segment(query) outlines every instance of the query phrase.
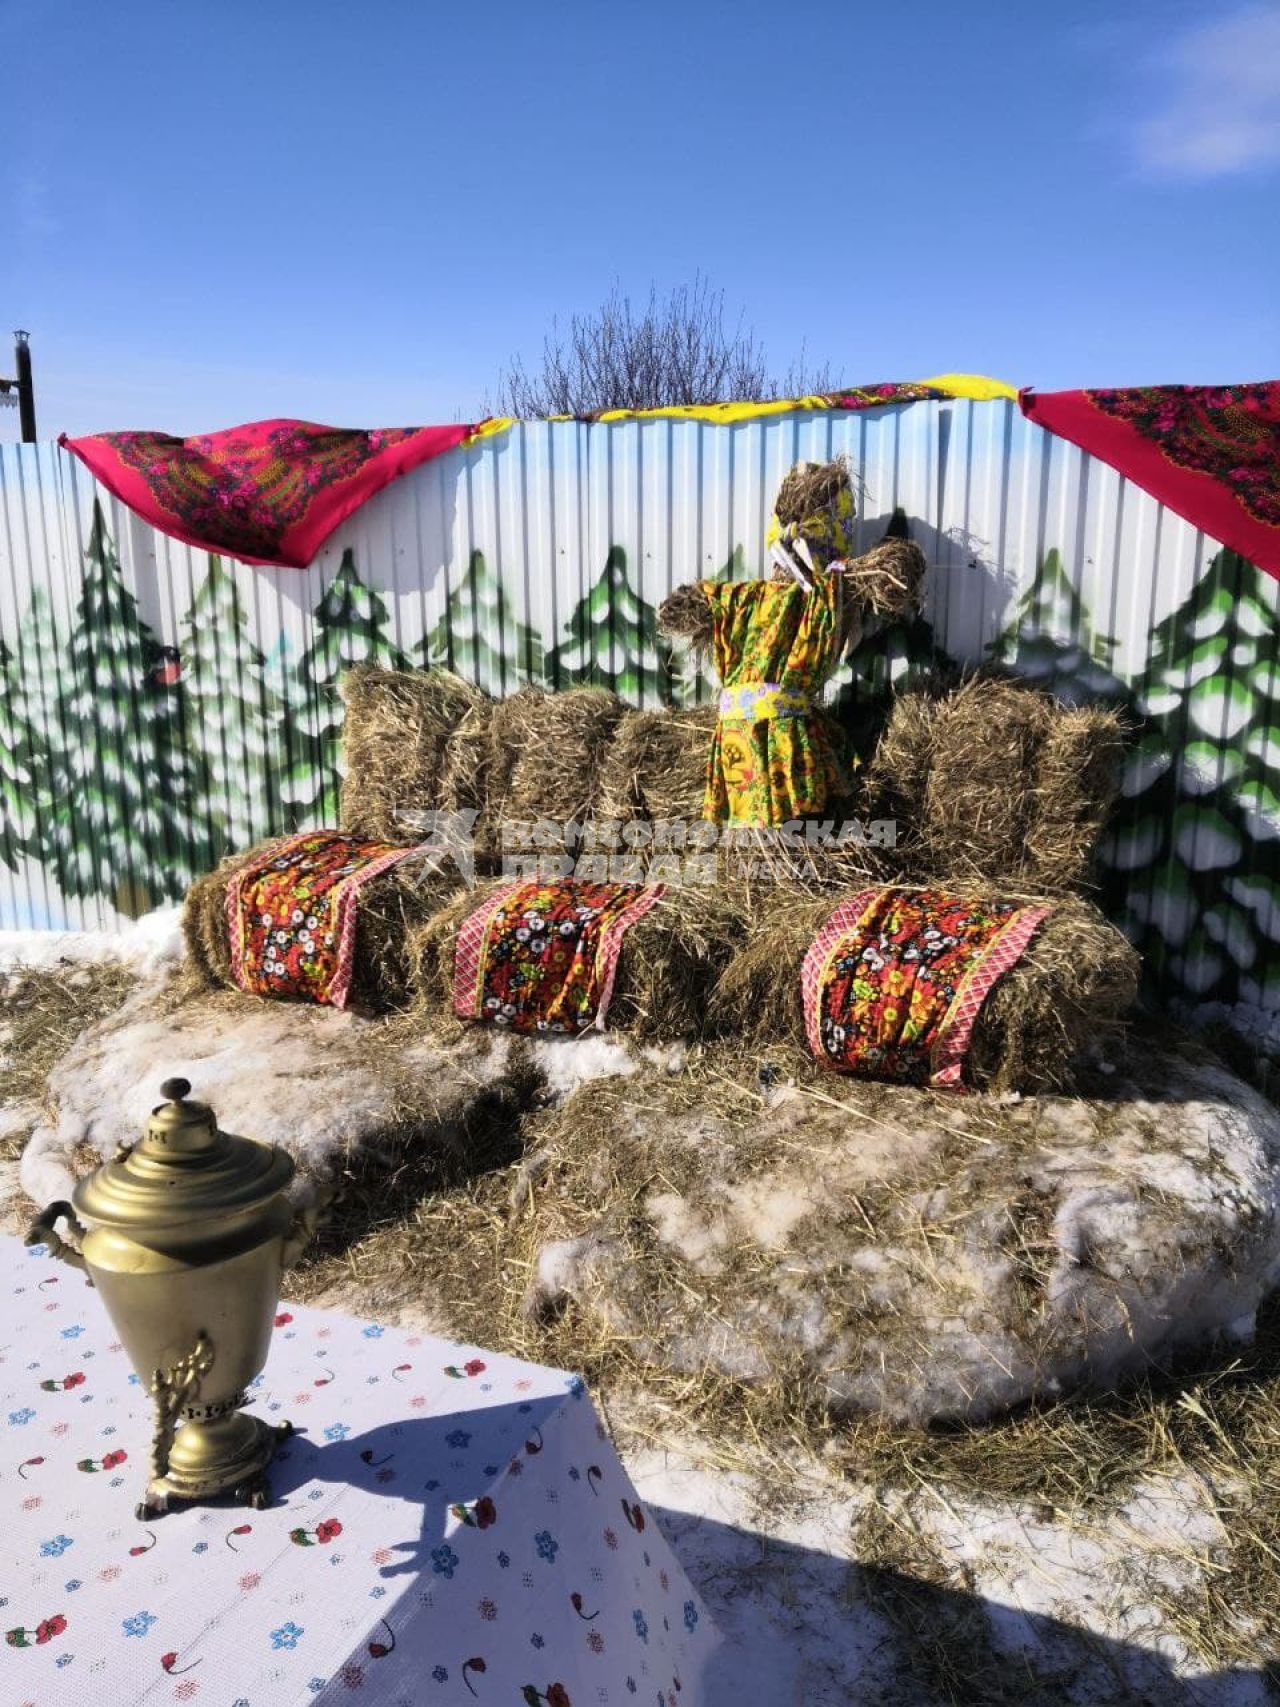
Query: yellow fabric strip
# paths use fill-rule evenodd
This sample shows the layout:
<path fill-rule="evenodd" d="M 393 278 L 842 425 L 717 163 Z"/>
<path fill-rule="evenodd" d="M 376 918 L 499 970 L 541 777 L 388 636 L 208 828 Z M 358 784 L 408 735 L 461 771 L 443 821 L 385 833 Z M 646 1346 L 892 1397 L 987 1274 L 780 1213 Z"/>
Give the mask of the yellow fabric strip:
<path fill-rule="evenodd" d="M 727 425 L 799 411 L 823 411 L 842 412 L 833 398 L 863 389 L 849 386 L 844 392 L 765 401 L 743 401 L 691 406 L 666 406 L 642 410 L 608 410 L 591 417 L 591 421 L 605 423 L 664 418 Z M 986 376 L 949 373 L 910 383 L 942 391 L 947 397 L 977 401 L 1017 400 L 1017 388 Z M 509 417 L 493 417 L 477 424 L 463 442 L 465 446 L 508 430 L 519 422 Z M 888 399 L 883 406 L 903 406 L 913 398 Z M 554 422 L 572 421 L 579 417 L 560 415 L 546 418 Z"/>
<path fill-rule="evenodd" d="M 591 419 L 606 423 L 657 418 L 696 420 L 725 425 L 798 411 L 840 410 L 831 400 L 843 393 L 837 391 L 830 394 L 766 401 L 744 401 L 692 406 L 669 406 L 637 411 L 617 410 L 603 411 Z M 1016 388 L 1004 382 L 983 376 L 952 373 L 911 382 L 941 391 L 948 397 L 978 401 L 1016 400 L 1018 393 Z M 912 401 L 906 398 L 886 402 L 895 405 Z M 861 387 L 846 387 L 845 392 L 857 392 Z M 549 419 L 568 420 L 575 417 L 559 416 Z"/>

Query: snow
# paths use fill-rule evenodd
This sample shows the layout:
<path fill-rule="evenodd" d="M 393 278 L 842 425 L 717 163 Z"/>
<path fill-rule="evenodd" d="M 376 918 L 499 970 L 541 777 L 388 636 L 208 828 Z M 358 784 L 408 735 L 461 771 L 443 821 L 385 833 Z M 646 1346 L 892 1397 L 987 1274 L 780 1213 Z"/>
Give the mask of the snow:
<path fill-rule="evenodd" d="M 634 1483 L 726 1637 L 724 1660 L 706 1698 L 706 1707 L 785 1703 L 806 1707 L 842 1707 L 858 1701 L 889 1707 L 934 1707 L 918 1678 L 907 1642 L 877 1604 L 885 1590 L 907 1586 L 939 1624 L 967 1616 L 997 1654 L 1058 1682 L 1052 1694 L 1027 1678 L 1027 1700 L 1099 1704 L 1117 1700 L 1186 1702 L 1189 1707 L 1262 1707 L 1272 1699 L 1256 1673 L 1208 1674 L 1186 1652 L 1136 1585 L 1176 1589 L 1193 1581 L 1196 1555 L 1223 1537 L 1210 1492 L 1192 1480 L 1140 1480 L 1118 1512 L 1103 1521 L 957 1497 L 944 1489 L 903 1495 L 852 1486 L 806 1462 L 788 1480 L 714 1468 L 678 1437 L 662 1449 L 642 1447 L 622 1453 Z M 893 1523 L 954 1578 L 936 1587 L 858 1557 L 859 1525 L 877 1501 Z"/>
<path fill-rule="evenodd" d="M 22 966 L 49 969 L 65 962 L 96 963 L 119 961 L 134 968 L 141 979 L 150 979 L 181 964 L 185 951 L 181 930 L 181 906 L 153 910 L 116 932 L 19 930 L 0 932 L 0 969 L 7 970 Z"/>
<path fill-rule="evenodd" d="M 681 1071 L 687 1047 L 680 1043 L 637 1050 L 617 1036 L 599 1032 L 588 1032 L 572 1038 L 535 1038 L 530 1040 L 529 1051 L 553 1098 L 561 1101 L 580 1085 L 602 1077 L 618 1076 L 631 1077 L 647 1066 L 661 1073 L 671 1074 Z"/>

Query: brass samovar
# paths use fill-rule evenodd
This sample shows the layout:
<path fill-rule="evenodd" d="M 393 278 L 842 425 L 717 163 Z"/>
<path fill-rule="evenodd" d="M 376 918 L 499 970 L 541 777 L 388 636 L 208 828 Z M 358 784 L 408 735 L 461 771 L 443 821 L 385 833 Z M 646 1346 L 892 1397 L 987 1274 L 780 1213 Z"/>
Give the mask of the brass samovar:
<path fill-rule="evenodd" d="M 295 1261 L 316 1229 L 319 1203 L 296 1212 L 284 1195 L 295 1173 L 294 1161 L 278 1147 L 221 1132 L 209 1106 L 189 1099 L 190 1083 L 173 1078 L 160 1086 L 166 1101 L 154 1109 L 139 1143 L 120 1146 L 113 1158 L 77 1184 L 71 1203 L 56 1201 L 32 1224 L 25 1240 L 84 1270 L 102 1298 L 112 1323 L 155 1408 L 149 1483 L 136 1512 L 143 1522 L 168 1510 L 171 1499 L 202 1502 L 224 1493 L 261 1510 L 270 1497 L 266 1471 L 279 1443 L 293 1431 L 289 1422 L 273 1426 L 243 1411 L 248 1387 L 265 1365 L 283 1270 Z M 69 1224 L 72 1243 L 55 1231 L 59 1220 Z"/>

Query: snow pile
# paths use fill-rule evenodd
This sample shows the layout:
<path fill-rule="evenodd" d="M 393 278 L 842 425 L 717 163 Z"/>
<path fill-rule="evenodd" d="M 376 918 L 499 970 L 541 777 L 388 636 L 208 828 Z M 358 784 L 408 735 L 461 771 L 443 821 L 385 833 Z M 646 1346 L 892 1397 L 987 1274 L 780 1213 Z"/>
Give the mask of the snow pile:
<path fill-rule="evenodd" d="M 690 1104 L 678 1081 L 610 1082 L 580 1090 L 548 1124 L 533 1163 L 530 1310 L 556 1310 L 567 1300 L 640 1350 L 650 1364 L 692 1374 L 709 1367 L 758 1386 L 794 1393 L 797 1380 L 835 1415 L 871 1410 L 914 1424 L 987 1417 L 1088 1384 L 1108 1388 L 1180 1344 L 1251 1335 L 1255 1310 L 1280 1273 L 1280 1112 L 1188 1042 L 1109 1077 L 1105 1101 L 1057 1097 L 944 1102 L 911 1090 L 849 1083 L 816 1092 L 786 1086 L 759 1109 Z"/>
<path fill-rule="evenodd" d="M 150 981 L 181 965 L 186 952 L 181 929 L 182 907 L 155 909 L 116 932 L 0 931 L 0 970 L 6 971 L 21 967 L 49 969 L 70 961 L 74 963 L 120 961 L 135 968 L 140 979 Z"/>
<path fill-rule="evenodd" d="M 486 1031 L 445 1048 L 419 1040 L 399 1049 L 385 1046 L 385 1027 L 338 1010 L 214 995 L 173 1007 L 146 993 L 81 1037 L 49 1077 L 47 1102 L 57 1113 L 34 1130 L 20 1161 L 22 1189 L 40 1205 L 69 1195 L 78 1172 L 76 1151 L 86 1144 L 106 1160 L 120 1144 L 137 1142 L 165 1078 L 186 1077 L 194 1096 L 212 1105 L 223 1129 L 284 1146 L 308 1176 L 323 1177 L 345 1156 L 386 1153 L 389 1172 L 407 1142 L 450 1150 L 465 1145 L 471 1119 L 482 1118 L 508 1071 L 509 1039 Z"/>
<path fill-rule="evenodd" d="M 176 1002 L 146 983 L 123 1009 L 82 1035 L 49 1076 L 46 1102 L 54 1117 L 41 1115 L 22 1157 L 22 1188 L 39 1203 L 67 1197 L 84 1164 L 76 1152 L 86 1144 L 106 1160 L 120 1144 L 137 1141 L 166 1077 L 187 1078 L 194 1096 L 212 1105 L 223 1129 L 282 1144 L 310 1177 L 325 1177 L 339 1158 L 385 1158 L 391 1172 L 409 1139 L 449 1150 L 466 1145 L 470 1125 L 487 1119 L 497 1101 L 510 1108 L 512 1119 L 535 1103 L 558 1102 L 585 1083 L 646 1072 L 668 1075 L 681 1070 L 684 1046 L 637 1048 L 619 1038 L 600 1035 L 526 1042 L 487 1028 L 473 1028 L 451 1043 L 422 1038 L 403 1028 L 330 1008 L 266 1001 L 219 991 Z M 156 973 L 171 964 L 172 943 L 155 914 L 121 941 L 128 962 Z M 79 944 L 81 959 L 93 959 L 99 938 Z"/>

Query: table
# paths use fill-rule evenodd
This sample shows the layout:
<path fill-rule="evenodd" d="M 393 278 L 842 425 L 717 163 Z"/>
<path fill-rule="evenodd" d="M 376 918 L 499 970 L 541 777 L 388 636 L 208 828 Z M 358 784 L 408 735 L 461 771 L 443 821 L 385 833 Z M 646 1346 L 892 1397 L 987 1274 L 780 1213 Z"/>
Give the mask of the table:
<path fill-rule="evenodd" d="M 0 1493 L 1 1699 L 6 1707 L 116 1707 L 132 1703 L 194 1702 L 197 1707 L 361 1707 L 697 1707 L 718 1636 L 681 1568 L 639 1501 L 578 1377 L 480 1350 L 297 1304 L 280 1306 L 270 1359 L 251 1396 L 257 1414 L 298 1425 L 273 1466 L 271 1508 L 185 1507 L 143 1526 L 134 1517 L 150 1439 L 149 1405 L 96 1295 L 79 1272 L 0 1239 Z"/>

